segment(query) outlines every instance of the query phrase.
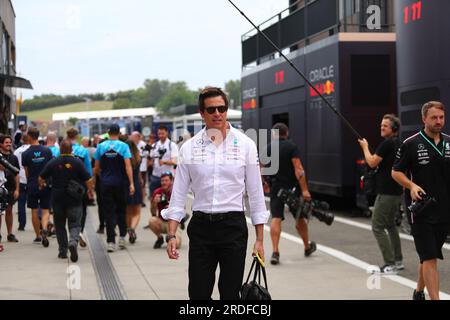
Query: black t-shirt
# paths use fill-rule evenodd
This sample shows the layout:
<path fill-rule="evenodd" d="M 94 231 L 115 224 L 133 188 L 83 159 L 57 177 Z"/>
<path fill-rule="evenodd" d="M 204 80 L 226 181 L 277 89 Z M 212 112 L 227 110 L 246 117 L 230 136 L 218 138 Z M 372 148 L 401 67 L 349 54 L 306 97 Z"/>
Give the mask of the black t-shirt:
<path fill-rule="evenodd" d="M 397 137 L 393 137 L 385 140 L 379 145 L 375 153 L 377 155 L 383 159 L 379 165 L 378 170 L 376 176 L 376 182 L 377 194 L 392 195 L 401 195 L 403 191 L 403 188 L 393 180 L 391 173 L 397 151 L 400 146 L 400 142 Z"/>
<path fill-rule="evenodd" d="M 433 139 L 426 137 L 425 132 L 421 132 L 404 141 L 397 154 L 393 169 L 396 171 L 404 172 L 412 181 L 423 189 L 428 195 L 432 196 L 436 199 L 437 203 L 431 207 L 426 209 L 420 217 L 416 217 L 416 223 L 429 223 L 433 224 L 442 223 L 450 223 L 450 179 L 450 137 L 446 135 L 441 135 L 441 139 L 438 145 L 434 145 Z M 411 204 L 407 203 L 408 207 Z"/>
<path fill-rule="evenodd" d="M 51 150 L 49 148 L 39 145 L 32 145 L 23 153 L 22 158 L 22 165 L 28 168 L 28 178 L 27 183 L 29 188 L 33 187 L 34 188 L 38 186 L 38 178 L 41 172 L 44 167 L 53 157 Z"/>
<path fill-rule="evenodd" d="M 65 190 L 70 180 L 74 180 L 84 186 L 86 181 L 88 181 L 91 177 L 81 160 L 72 156 L 61 156 L 48 162 L 40 174 L 41 178 L 45 179 L 52 178 L 52 197 L 53 201 L 60 204 L 64 204 L 68 206 L 79 205 L 82 201 L 77 201 L 70 197 Z"/>
<path fill-rule="evenodd" d="M 289 188 L 298 187 L 298 181 L 295 175 L 295 169 L 292 163 L 292 159 L 296 158 L 300 159 L 300 152 L 298 148 L 292 141 L 284 139 L 279 139 L 279 170 L 275 175 L 270 177 L 272 182 L 271 191 L 276 192 L 281 188 Z M 267 155 L 270 157 L 272 154 L 272 144 L 268 144 L 267 151 Z"/>
<path fill-rule="evenodd" d="M 16 189 L 16 175 L 8 170 L 5 169 L 5 176 L 7 180 L 5 184 L 5 188 L 11 193 Z M 2 153 L 3 156 L 5 160 L 9 162 L 10 164 L 19 169 L 20 167 L 18 159 L 14 154 L 10 153 L 11 154 L 6 154 Z"/>

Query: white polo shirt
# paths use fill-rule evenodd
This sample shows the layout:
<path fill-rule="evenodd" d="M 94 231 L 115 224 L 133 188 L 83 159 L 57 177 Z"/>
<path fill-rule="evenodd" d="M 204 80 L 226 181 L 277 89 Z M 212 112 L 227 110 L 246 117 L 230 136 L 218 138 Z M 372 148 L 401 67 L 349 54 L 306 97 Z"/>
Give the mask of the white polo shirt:
<path fill-rule="evenodd" d="M 159 151 L 165 149 L 166 151 L 161 160 L 165 161 L 169 161 L 169 160 L 173 161 L 177 164 L 179 151 L 177 145 L 169 139 L 166 139 L 163 144 L 160 140 L 155 144 L 155 148 L 152 150 L 151 155 L 154 159 L 153 170 L 152 175 L 160 178 L 163 173 L 169 171 L 174 173 L 174 165 L 160 165 L 160 159 L 158 158 L 160 154 Z"/>
<path fill-rule="evenodd" d="M 244 194 L 248 193 L 251 218 L 253 225 L 266 224 L 270 214 L 266 207 L 262 184 L 258 153 L 255 143 L 243 133 L 230 126 L 225 141 L 217 147 L 211 140 L 204 129 L 184 144 L 180 150 L 176 175 L 169 208 L 162 211 L 163 218 L 180 222 L 185 217 L 185 202 L 190 187 L 194 195 L 193 211 L 200 211 L 211 214 L 238 211 L 245 211 L 244 204 Z"/>

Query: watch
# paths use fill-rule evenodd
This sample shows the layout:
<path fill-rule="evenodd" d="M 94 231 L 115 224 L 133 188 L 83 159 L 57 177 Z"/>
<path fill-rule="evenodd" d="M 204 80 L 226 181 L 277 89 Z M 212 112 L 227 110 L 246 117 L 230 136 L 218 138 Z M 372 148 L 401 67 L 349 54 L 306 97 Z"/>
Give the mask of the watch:
<path fill-rule="evenodd" d="M 176 236 L 174 235 L 166 235 L 166 242 L 168 243 L 170 240 L 175 239 L 176 239 Z"/>

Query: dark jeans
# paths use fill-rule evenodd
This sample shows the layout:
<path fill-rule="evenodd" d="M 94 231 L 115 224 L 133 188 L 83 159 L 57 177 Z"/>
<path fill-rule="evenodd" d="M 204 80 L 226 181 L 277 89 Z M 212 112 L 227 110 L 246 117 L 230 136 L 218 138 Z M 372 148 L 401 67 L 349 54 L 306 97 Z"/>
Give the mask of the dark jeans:
<path fill-rule="evenodd" d="M 21 182 L 19 191 L 18 208 L 18 215 L 19 227 L 21 228 L 25 228 L 26 224 L 27 217 L 26 214 L 26 209 L 27 189 L 27 185 L 22 183 Z"/>
<path fill-rule="evenodd" d="M 102 185 L 101 187 L 102 199 L 103 204 L 102 205 L 105 216 L 107 232 L 107 243 L 115 243 L 115 229 L 118 224 L 121 237 L 125 237 L 127 233 L 126 217 L 126 213 L 127 197 L 129 192 L 127 187 L 114 187 Z"/>
<path fill-rule="evenodd" d="M 55 203 L 54 201 L 53 206 L 54 218 L 54 222 L 55 226 L 57 239 L 60 253 L 67 253 L 69 243 L 71 245 L 77 246 L 79 240 L 79 236 L 81 229 L 81 224 L 82 208 L 81 203 L 79 206 L 71 207 L 67 207 L 62 203 Z M 66 226 L 66 221 L 68 224 L 69 232 L 70 236 L 70 240 L 68 240 Z"/>
<path fill-rule="evenodd" d="M 188 227 L 187 232 L 190 240 L 189 245 L 189 296 L 191 300 L 211 300 L 214 285 L 217 266 L 219 263 L 220 269 L 219 284 L 220 300 L 239 300 L 240 296 L 239 292 L 242 285 L 247 247 L 248 235 L 248 230 L 244 214 L 237 215 L 233 215 L 223 220 L 211 222 L 200 218 L 196 215 L 194 215 Z"/>

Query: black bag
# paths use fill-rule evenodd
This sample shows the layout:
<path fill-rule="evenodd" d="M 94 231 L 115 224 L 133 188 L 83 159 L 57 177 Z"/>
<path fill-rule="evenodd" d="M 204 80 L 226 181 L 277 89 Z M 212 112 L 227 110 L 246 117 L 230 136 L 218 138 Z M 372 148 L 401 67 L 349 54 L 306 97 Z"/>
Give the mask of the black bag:
<path fill-rule="evenodd" d="M 364 186 L 363 191 L 366 196 L 369 200 L 371 198 L 375 199 L 375 198 L 377 194 L 376 177 L 377 171 L 378 173 L 378 168 L 374 169 L 371 169 L 368 165 L 365 170 L 363 178 Z"/>
<path fill-rule="evenodd" d="M 246 283 L 244 283 L 241 289 L 241 300 L 258 301 L 267 301 L 272 300 L 267 286 L 267 282 L 265 268 L 260 262 L 257 257 L 255 257 L 250 270 Z M 265 287 L 261 286 L 261 272 L 263 275 Z M 252 272 L 255 267 L 253 281 L 249 282 Z M 258 276 L 258 281 L 256 280 Z"/>
<path fill-rule="evenodd" d="M 69 180 L 69 181 L 66 187 L 66 191 L 69 196 L 75 200 L 81 202 L 83 199 L 85 191 L 85 189 L 81 184 L 74 180 Z"/>

